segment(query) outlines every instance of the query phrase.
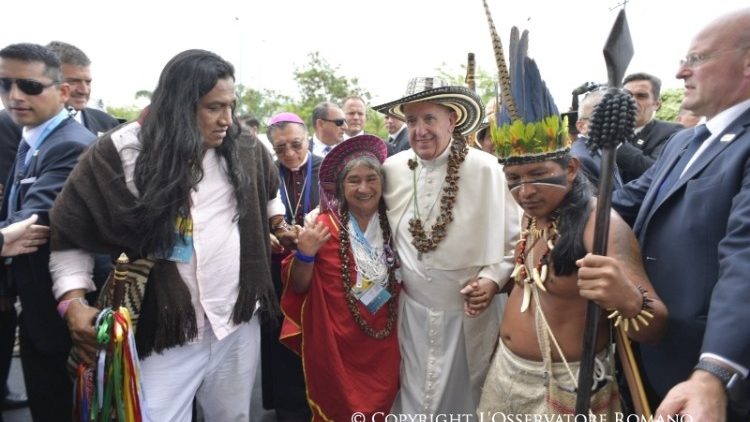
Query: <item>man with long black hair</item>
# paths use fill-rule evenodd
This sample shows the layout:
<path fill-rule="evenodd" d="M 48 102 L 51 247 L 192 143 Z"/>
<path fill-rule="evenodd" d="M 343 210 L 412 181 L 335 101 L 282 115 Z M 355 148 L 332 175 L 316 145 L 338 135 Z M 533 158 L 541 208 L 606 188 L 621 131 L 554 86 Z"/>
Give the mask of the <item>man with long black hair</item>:
<path fill-rule="evenodd" d="M 236 101 L 233 66 L 215 54 L 201 50 L 187 50 L 174 57 L 163 70 L 147 111 L 138 119 L 103 138 L 83 156 L 52 212 L 53 288 L 78 353 L 86 358 L 94 352 L 95 342 L 91 321 L 97 310 L 86 305 L 81 296 L 93 287 L 90 277 L 93 253 L 119 254 L 124 251 L 132 257 L 147 257 L 154 260 L 145 289 L 136 334 L 147 411 L 152 420 L 190 421 L 193 398 L 207 420 L 249 420 L 250 398 L 259 356 L 259 328 L 256 310 L 275 311 L 276 306 L 270 274 L 269 215 L 284 214 L 275 210 L 279 177 L 265 148 L 253 136 L 243 140 L 235 114 Z"/>
<path fill-rule="evenodd" d="M 629 338 L 638 341 L 653 341 L 664 333 L 667 310 L 646 277 L 635 237 L 623 220 L 612 211 L 608 229 L 606 256 L 593 254 L 596 213 L 596 204 L 578 158 L 571 156 L 567 127 L 542 79 L 535 61 L 528 56 L 528 31 L 511 30 L 509 65 L 505 66 L 500 39 L 496 32 L 487 8 L 493 45 L 498 56 L 498 72 L 510 76 L 502 79 L 502 107 L 492 131 L 492 140 L 511 195 L 523 210 L 520 238 L 516 244 L 514 258 L 515 266 L 503 291 L 510 291 L 502 321 L 496 352 L 486 378 L 478 410 L 479 418 L 493 418 L 495 413 L 548 415 L 575 414 L 579 372 L 584 351 L 583 342 L 588 300 L 608 311 L 616 325 L 622 325 Z M 613 420 L 621 409 L 615 376 L 609 325 L 601 323 L 595 335 L 595 366 L 590 410 L 604 420 Z M 528 89 L 510 89 L 525 85 Z M 607 320 L 602 312 L 602 322 Z"/>

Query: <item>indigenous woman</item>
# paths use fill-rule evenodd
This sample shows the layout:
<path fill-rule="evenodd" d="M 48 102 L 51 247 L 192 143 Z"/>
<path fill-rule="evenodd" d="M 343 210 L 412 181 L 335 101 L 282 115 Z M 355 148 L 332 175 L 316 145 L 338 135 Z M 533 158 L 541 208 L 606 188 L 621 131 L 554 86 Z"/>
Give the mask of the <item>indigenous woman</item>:
<path fill-rule="evenodd" d="M 326 156 L 320 168 L 321 212 L 314 223 L 308 224 L 299 235 L 296 253 L 285 259 L 282 269 L 285 285 L 282 297 L 282 308 L 286 317 L 280 340 L 302 356 L 308 401 L 315 420 L 348 421 L 354 412 L 362 412 L 369 420 L 380 412 L 382 418 L 389 412 L 398 389 L 400 360 L 396 330 L 398 285 L 395 277 L 396 257 L 391 247 L 391 234 L 381 197 L 383 182 L 381 165 L 387 154 L 385 143 L 373 135 L 360 135 L 341 143 Z"/>

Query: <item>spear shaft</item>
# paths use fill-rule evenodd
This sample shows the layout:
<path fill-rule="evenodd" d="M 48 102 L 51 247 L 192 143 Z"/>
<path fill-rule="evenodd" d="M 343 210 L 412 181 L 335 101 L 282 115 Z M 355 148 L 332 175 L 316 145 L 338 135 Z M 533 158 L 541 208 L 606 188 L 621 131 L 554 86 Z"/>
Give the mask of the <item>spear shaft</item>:
<path fill-rule="evenodd" d="M 609 233 L 611 206 L 611 196 L 615 166 L 615 149 L 619 140 L 610 139 L 600 143 L 601 161 L 600 178 L 595 221 L 593 253 L 599 255 L 606 255 Z M 596 342 L 599 322 L 602 314 L 601 308 L 595 303 L 589 300 L 587 304 L 587 309 L 584 333 L 582 355 L 580 365 L 576 403 L 576 414 L 588 415 L 590 410 L 594 363 L 596 351 Z M 633 48 L 628 25 L 624 10 L 620 10 L 606 43 L 603 51 L 607 67 L 609 88 L 609 93 L 617 93 L 622 85 L 622 80 L 628 65 L 633 56 Z M 616 121 L 608 122 L 616 126 Z"/>

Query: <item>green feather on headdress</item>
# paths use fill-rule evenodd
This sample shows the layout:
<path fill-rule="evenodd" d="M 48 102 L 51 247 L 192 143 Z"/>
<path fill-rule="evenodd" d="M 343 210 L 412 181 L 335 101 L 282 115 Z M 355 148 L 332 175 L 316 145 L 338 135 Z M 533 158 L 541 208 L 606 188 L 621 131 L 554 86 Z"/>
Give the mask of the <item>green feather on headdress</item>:
<path fill-rule="evenodd" d="M 528 57 L 528 31 L 519 34 L 519 30 L 514 26 L 511 31 L 508 60 L 509 68 L 505 63 L 505 57 L 502 44 L 495 28 L 486 0 L 482 0 L 488 21 L 497 66 L 501 92 L 502 105 L 499 109 L 495 120 L 491 125 L 491 135 L 499 161 L 505 164 L 518 164 L 548 160 L 564 156 L 569 151 L 569 143 L 566 120 L 562 118 L 541 76 L 535 61 Z"/>

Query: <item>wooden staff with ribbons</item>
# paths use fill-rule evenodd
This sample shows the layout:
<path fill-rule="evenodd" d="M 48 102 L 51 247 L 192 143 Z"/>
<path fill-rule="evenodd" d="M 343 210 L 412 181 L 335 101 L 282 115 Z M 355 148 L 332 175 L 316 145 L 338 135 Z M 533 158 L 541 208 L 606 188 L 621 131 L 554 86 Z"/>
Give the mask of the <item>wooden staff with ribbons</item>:
<path fill-rule="evenodd" d="M 134 328 L 130 310 L 123 305 L 128 279 L 128 258 L 123 252 L 117 260 L 111 281 L 112 297 L 111 306 L 103 308 L 96 317 L 94 326 L 99 348 L 95 362 L 91 366 L 81 363 L 77 372 L 74 411 L 74 420 L 84 422 L 108 422 L 112 421 L 125 422 L 140 422 L 148 419 L 143 404 L 143 390 L 140 377 L 139 360 L 135 345 Z"/>

